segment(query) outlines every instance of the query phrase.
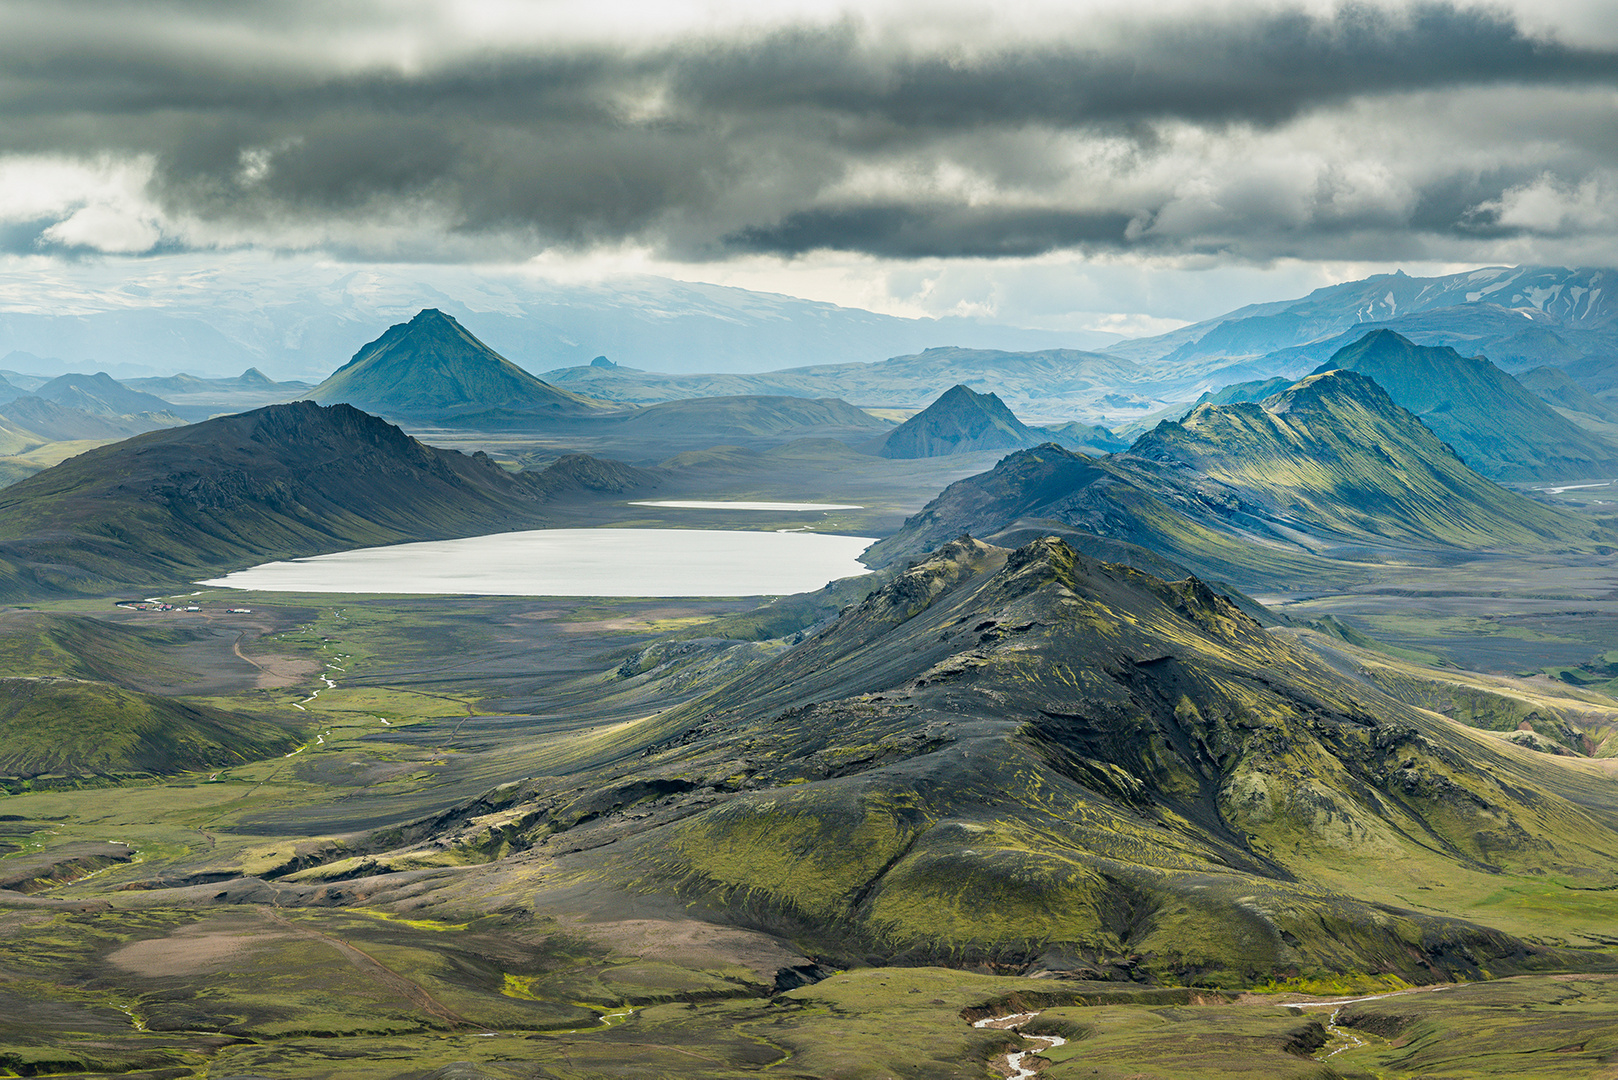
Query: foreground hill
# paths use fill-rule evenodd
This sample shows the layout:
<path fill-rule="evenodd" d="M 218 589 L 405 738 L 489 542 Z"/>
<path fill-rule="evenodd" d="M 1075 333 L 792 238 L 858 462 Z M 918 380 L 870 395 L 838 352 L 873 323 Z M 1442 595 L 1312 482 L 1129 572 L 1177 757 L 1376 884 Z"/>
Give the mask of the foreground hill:
<path fill-rule="evenodd" d="M 388 423 L 346 405 L 327 407 L 300 401 L 149 434 L 90 451 L 0 491 L 0 596 L 18 596 L 34 591 L 104 591 L 120 585 L 182 582 L 268 560 L 399 541 L 456 537 L 533 526 L 542 521 L 543 488 L 532 479 L 508 474 L 488 459 L 424 446 Z"/>
<path fill-rule="evenodd" d="M 1391 331 L 1379 329 L 1336 352 L 1316 373 L 1337 369 L 1352 370 L 1374 379 L 1398 405 L 1417 415 L 1475 471 L 1495 479 L 1523 481 L 1618 476 L 1618 447 L 1569 421 L 1516 380 L 1483 357 L 1463 357 L 1452 348 L 1419 346 Z"/>
<path fill-rule="evenodd" d="M 468 813 L 498 813 L 506 833 L 562 861 L 536 870 L 548 880 L 600 880 L 671 895 L 714 919 L 782 933 L 832 963 L 941 961 L 1252 986 L 1272 977 L 1361 970 L 1424 981 L 1563 962 L 1546 950 L 1461 919 L 1390 903 L 1392 891 L 1437 882 L 1494 889 L 1504 873 L 1557 873 L 1587 889 L 1612 885 L 1618 804 L 1607 787 L 1550 759 L 1388 698 L 1259 625 L 1194 579 L 1173 583 L 1085 558 L 1052 539 L 1011 552 L 965 540 L 947 545 L 790 650 L 693 703 L 611 733 L 612 766 L 495 793 Z"/>
<path fill-rule="evenodd" d="M 877 455 L 889 458 L 919 458 L 1022 448 L 1040 444 L 1051 437 L 1046 433 L 1038 433 L 1024 425 L 993 393 L 980 394 L 961 384 L 957 384 L 871 447 Z"/>
<path fill-rule="evenodd" d="M 315 388 L 309 396 L 320 403 L 347 403 L 367 411 L 393 416 L 428 419 L 489 410 L 500 410 L 554 417 L 575 417 L 598 412 L 600 405 L 542 381 L 489 348 L 451 317 L 436 309 L 424 309 L 408 323 L 397 324 L 357 352 L 354 357 Z"/>

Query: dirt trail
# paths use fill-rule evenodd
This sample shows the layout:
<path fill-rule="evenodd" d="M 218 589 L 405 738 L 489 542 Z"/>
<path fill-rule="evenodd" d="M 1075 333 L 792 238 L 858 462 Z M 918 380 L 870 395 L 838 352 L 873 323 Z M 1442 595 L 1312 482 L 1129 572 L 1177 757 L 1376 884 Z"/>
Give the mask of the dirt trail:
<path fill-rule="evenodd" d="M 336 937 L 289 920 L 272 908 L 265 907 L 260 909 L 268 919 L 296 933 L 323 941 L 344 956 L 350 963 L 405 999 L 418 1008 L 454 1027 L 481 1027 L 439 1002 L 421 985 L 388 967 L 356 947 Z"/>

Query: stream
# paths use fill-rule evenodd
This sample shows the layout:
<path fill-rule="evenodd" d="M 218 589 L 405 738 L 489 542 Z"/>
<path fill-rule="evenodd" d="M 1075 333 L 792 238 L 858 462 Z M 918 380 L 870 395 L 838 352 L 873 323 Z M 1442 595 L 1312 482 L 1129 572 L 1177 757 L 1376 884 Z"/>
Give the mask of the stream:
<path fill-rule="evenodd" d="M 1028 1035 L 1021 1032 L 1020 1026 L 1037 1017 L 1039 1012 L 1025 1012 L 999 1017 L 989 1017 L 974 1022 L 973 1027 L 1016 1031 L 1021 1038 L 1034 1045 L 1027 1049 L 1008 1053 L 1006 1060 L 1009 1069 L 1008 1080 L 1030 1080 L 1038 1075 L 1039 1070 L 1029 1064 L 1029 1059 L 1040 1053 L 1066 1044 L 1067 1040 L 1061 1036 L 1049 1035 Z"/>
<path fill-rule="evenodd" d="M 1368 1045 L 1368 1041 L 1353 1030 L 1340 1026 L 1338 1022 L 1342 1009 L 1348 1005 L 1366 1001 L 1379 1000 L 1416 993 L 1437 992 L 1448 988 L 1448 983 L 1439 985 L 1331 1001 L 1303 1003 L 1291 1003 L 1284 1007 L 1303 1009 L 1331 1007 L 1333 1011 L 1323 1025 L 1334 1040 L 1341 1040 L 1343 1044 L 1322 1055 L 1319 1060 L 1327 1060 L 1341 1053 Z"/>

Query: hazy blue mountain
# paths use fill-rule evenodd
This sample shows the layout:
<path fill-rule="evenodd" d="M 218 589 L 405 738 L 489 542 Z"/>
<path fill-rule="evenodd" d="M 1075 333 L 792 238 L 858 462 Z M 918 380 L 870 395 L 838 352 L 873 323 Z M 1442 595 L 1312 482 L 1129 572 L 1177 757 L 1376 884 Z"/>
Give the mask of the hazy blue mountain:
<path fill-rule="evenodd" d="M 874 417 L 838 399 L 812 399 L 790 396 L 745 395 L 672 401 L 639 409 L 605 422 L 616 433 L 660 440 L 696 432 L 719 443 L 763 437 L 781 441 L 805 436 L 859 438 L 890 429 L 892 424 Z"/>
<path fill-rule="evenodd" d="M 171 423 L 158 423 L 149 416 L 121 416 L 92 413 L 33 395 L 26 395 L 0 405 L 0 421 L 38 436 L 40 441 L 69 441 L 93 439 L 117 439 L 147 431 L 175 426 Z"/>
<path fill-rule="evenodd" d="M 1560 369 L 1552 366 L 1544 366 L 1520 373 L 1515 377 L 1522 386 L 1552 406 L 1610 423 L 1618 424 L 1618 408 L 1592 395 Z"/>
<path fill-rule="evenodd" d="M 1075 421 L 1065 424 L 1043 426 L 1033 429 L 1044 434 L 1046 438 L 1068 448 L 1092 455 L 1101 455 L 1126 449 L 1131 444 L 1104 426 L 1087 424 Z"/>
<path fill-rule="evenodd" d="M 192 395 L 231 391 L 266 391 L 311 389 L 314 384 L 298 381 L 278 381 L 271 379 L 256 368 L 250 367 L 237 376 L 212 378 L 196 376 L 183 372 L 168 377 L 136 378 L 119 380 L 126 386 L 132 389 L 161 396 L 168 394 L 177 395 Z"/>
<path fill-rule="evenodd" d="M 154 395 L 131 389 L 104 372 L 91 375 L 72 373 L 54 379 L 33 391 L 34 395 L 57 404 L 101 417 L 120 417 L 150 414 L 154 416 L 173 415 L 172 403 Z"/>
<path fill-rule="evenodd" d="M 763 292 L 644 276 L 593 283 L 558 283 L 522 274 L 496 275 L 454 267 L 365 268 L 247 265 L 213 258 L 187 275 L 184 287 L 131 283 L 111 273 L 97 288 L 113 297 L 107 310 L 61 314 L 53 303 L 0 313 L 0 357 L 11 350 L 64 359 L 51 373 L 93 365 L 121 377 L 164 376 L 179 370 L 224 377 L 253 365 L 276 379 L 320 377 L 376 336 L 376 327 L 406 320 L 423 307 L 435 307 L 458 319 L 496 350 L 531 372 L 585 363 L 602 354 L 625 366 L 676 372 L 744 372 L 815 364 L 872 361 L 943 345 L 1009 349 L 1094 348 L 1119 340 L 1117 334 L 1026 330 L 970 318 L 910 319 Z"/>
<path fill-rule="evenodd" d="M 1350 369 L 1372 378 L 1402 407 L 1417 415 L 1473 469 L 1492 478 L 1511 480 L 1566 479 L 1618 475 L 1618 447 L 1568 420 L 1484 357 L 1465 358 L 1449 347 L 1422 347 L 1388 330 L 1376 330 L 1334 354 L 1319 370 Z"/>
<path fill-rule="evenodd" d="M 1538 349 L 1523 349 L 1526 367 L 1548 362 L 1526 363 L 1527 354 L 1568 347 L 1568 337 L 1585 340 L 1572 348 L 1587 356 L 1590 338 L 1610 341 L 1618 325 L 1618 271 L 1606 268 L 1494 267 L 1431 278 L 1414 278 L 1398 272 L 1318 289 L 1303 298 L 1253 305 L 1159 336 L 1123 342 L 1105 351 L 1152 366 L 1189 371 L 1210 371 L 1244 359 L 1252 359 L 1330 339 L 1368 325 L 1388 325 L 1405 333 L 1419 332 L 1421 326 L 1444 322 L 1453 334 L 1468 330 L 1476 336 L 1480 323 L 1491 323 L 1487 336 L 1526 345 L 1548 330 L 1554 338 L 1543 338 Z M 1529 328 L 1536 331 L 1525 340 L 1520 337 Z"/>
<path fill-rule="evenodd" d="M 1027 428 L 994 393 L 980 394 L 963 385 L 955 385 L 924 410 L 909 419 L 870 447 L 874 453 L 887 458 L 918 458 L 1025 448 L 1049 441 L 1049 435 Z"/>
<path fill-rule="evenodd" d="M 1069 416 L 1100 401 L 1105 408 L 1109 398 L 1151 382 L 1150 374 L 1131 362 L 1098 353 L 1062 348 L 1029 353 L 941 346 L 872 363 L 821 365 L 754 374 L 677 374 L 629 369 L 581 366 L 546 372 L 544 377 L 555 384 L 603 400 L 646 403 L 683 397 L 765 394 L 840 398 L 859 406 L 922 409 L 951 387 L 961 384 L 980 393 L 993 392 L 1018 414 L 1039 418 Z M 1122 398 L 1112 405 L 1122 408 Z"/>

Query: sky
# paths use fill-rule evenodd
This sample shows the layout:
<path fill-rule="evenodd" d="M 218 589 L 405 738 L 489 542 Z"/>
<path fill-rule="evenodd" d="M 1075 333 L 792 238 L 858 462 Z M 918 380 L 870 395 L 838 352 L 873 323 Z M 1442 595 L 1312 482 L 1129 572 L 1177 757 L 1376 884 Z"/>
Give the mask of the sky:
<path fill-rule="evenodd" d="M 1133 0 L 995 5 L 938 1 L 592 3 L 503 0 L 30 0 L 0 3 L 0 270 L 70 279 L 77 267 L 154 276 L 207 259 L 473 267 L 578 280 L 641 272 L 780 292 L 905 315 L 969 314 L 1025 326 L 1145 333 L 1374 272 L 1437 273 L 1490 264 L 1613 265 L 1618 259 L 1618 23 L 1610 0 L 1521 0 L 1500 4 Z"/>

